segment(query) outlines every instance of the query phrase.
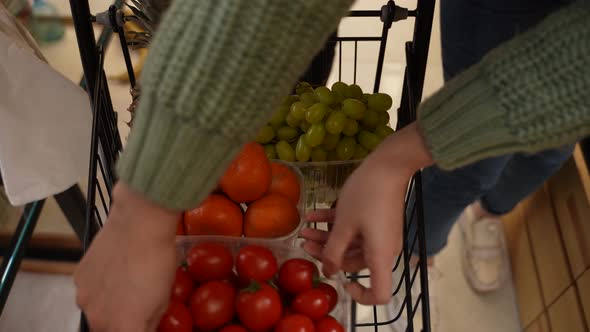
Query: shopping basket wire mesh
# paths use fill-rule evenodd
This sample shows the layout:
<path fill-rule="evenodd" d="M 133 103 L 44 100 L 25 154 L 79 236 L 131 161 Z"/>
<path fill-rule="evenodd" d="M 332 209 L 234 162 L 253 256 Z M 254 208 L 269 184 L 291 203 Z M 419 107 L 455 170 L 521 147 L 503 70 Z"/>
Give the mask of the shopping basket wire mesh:
<path fill-rule="evenodd" d="M 87 0 L 70 0 L 71 8 L 85 77 L 85 86 L 92 102 L 93 118 L 89 176 L 88 181 L 88 202 L 86 219 L 85 250 L 100 228 L 108 213 L 113 185 L 116 181 L 114 166 L 122 147 L 117 125 L 117 115 L 114 111 L 104 70 L 104 45 L 109 41 L 102 37 L 97 44 L 92 27 L 100 14 L 110 18 L 101 22 L 116 33 L 123 47 L 123 53 L 132 88 L 135 84 L 132 65 L 121 24 L 119 2 L 102 13 L 92 16 Z M 410 181 L 406 202 L 405 220 L 403 228 L 403 249 L 395 263 L 392 297 L 397 305 L 388 308 L 353 304 L 351 319 L 352 330 L 378 330 L 383 327 L 392 326 L 394 331 L 430 331 L 430 317 L 428 295 L 428 281 L 426 261 L 426 250 L 421 193 L 421 179 L 419 171 Z M 379 92 L 386 50 L 388 33 L 393 22 L 411 17 L 414 22 L 413 39 L 405 44 L 406 63 L 401 100 L 398 110 L 398 129 L 415 120 L 417 105 L 421 99 L 434 9 L 434 0 L 417 0 L 415 10 L 408 10 L 397 6 L 390 0 L 379 10 L 351 11 L 349 16 L 373 18 L 382 22 L 382 33 L 378 36 L 364 36 L 358 37 L 334 36 L 327 44 L 337 48 L 337 67 L 339 80 L 343 79 L 343 44 L 350 44 L 353 51 L 353 84 L 357 81 L 358 50 L 367 42 L 378 43 L 379 48 L 375 70 L 373 92 Z M 368 273 L 349 274 L 350 279 L 366 284 L 370 277 Z M 419 258 L 418 265 L 410 265 L 411 253 L 417 253 Z M 82 314 L 81 331 L 89 330 Z"/>

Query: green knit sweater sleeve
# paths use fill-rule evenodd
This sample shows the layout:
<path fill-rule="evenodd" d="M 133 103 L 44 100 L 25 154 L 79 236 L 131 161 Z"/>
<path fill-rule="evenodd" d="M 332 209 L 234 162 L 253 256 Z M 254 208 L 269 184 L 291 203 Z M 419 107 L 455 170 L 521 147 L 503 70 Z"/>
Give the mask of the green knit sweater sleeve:
<path fill-rule="evenodd" d="M 445 169 L 456 168 L 481 159 L 517 151 L 534 152 L 571 143 L 590 133 L 590 1 L 579 1 L 549 16 L 537 26 L 505 43 L 489 53 L 481 62 L 458 76 L 439 91 L 422 103 L 419 109 L 419 123 L 436 164 Z"/>
<path fill-rule="evenodd" d="M 353 0 L 247 0 L 202 1 L 188 0 L 175 0 L 164 17 L 153 41 L 142 77 L 142 94 L 132 132 L 118 165 L 119 179 L 159 204 L 175 210 L 192 208 L 206 196 L 215 185 L 217 180 L 245 142 L 254 138 L 258 128 L 276 109 L 282 96 L 287 95 L 297 79 L 351 6 Z"/>

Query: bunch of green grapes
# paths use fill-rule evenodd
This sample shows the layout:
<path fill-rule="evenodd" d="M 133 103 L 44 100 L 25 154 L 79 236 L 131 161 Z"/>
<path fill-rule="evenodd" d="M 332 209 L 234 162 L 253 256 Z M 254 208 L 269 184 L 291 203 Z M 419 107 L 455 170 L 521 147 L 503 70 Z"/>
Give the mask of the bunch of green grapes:
<path fill-rule="evenodd" d="M 389 115 L 387 111 L 392 107 L 392 98 L 385 93 L 365 94 L 357 84 L 349 85 L 342 82 L 336 82 L 329 88 L 322 86 L 313 89 L 309 83 L 299 82 L 295 90 L 296 94 L 285 97 L 275 114 L 259 133 L 256 141 L 263 145 L 269 158 L 287 161 L 313 162 L 356 160 L 364 158 L 380 144 L 383 139 L 395 131 L 389 127 Z"/>

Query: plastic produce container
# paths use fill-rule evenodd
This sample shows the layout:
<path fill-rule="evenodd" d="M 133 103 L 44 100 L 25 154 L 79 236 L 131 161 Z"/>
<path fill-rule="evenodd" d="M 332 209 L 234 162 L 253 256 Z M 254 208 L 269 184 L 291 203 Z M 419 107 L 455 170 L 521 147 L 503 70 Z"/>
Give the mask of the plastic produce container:
<path fill-rule="evenodd" d="M 300 231 L 305 224 L 304 220 L 306 209 L 305 210 L 306 198 L 305 178 L 299 167 L 295 165 L 279 160 L 272 160 L 273 162 L 277 162 L 285 165 L 291 169 L 297 176 L 300 184 L 300 196 L 299 203 L 296 205 L 299 212 L 300 220 L 298 226 L 290 233 L 281 237 L 271 238 L 247 238 L 252 239 L 266 243 L 277 243 L 294 246 L 294 245 Z M 235 241 L 246 237 L 220 236 L 218 237 L 231 239 Z M 208 235 L 196 235 L 192 236 L 177 236 L 177 239 L 189 238 L 206 236 Z M 243 203 L 241 208 L 247 208 Z"/>
<path fill-rule="evenodd" d="M 323 207 L 330 207 L 332 203 L 336 200 L 341 189 L 349 175 L 362 163 L 362 160 L 351 160 L 347 161 L 310 162 L 294 162 L 288 163 L 299 169 L 303 177 L 305 192 L 302 196 L 304 200 L 304 210 L 308 211 Z"/>
<path fill-rule="evenodd" d="M 276 258 L 280 266 L 285 261 L 292 258 L 301 258 L 306 259 L 315 263 L 321 275 L 321 262 L 311 257 L 301 248 L 273 241 L 242 237 L 240 238 L 235 237 L 213 236 L 185 236 L 181 237 L 177 237 L 176 243 L 178 264 L 182 263 L 190 249 L 197 244 L 213 242 L 225 245 L 232 253 L 235 258 L 240 248 L 247 245 L 258 245 L 263 246 L 271 250 Z M 338 294 L 338 302 L 335 309 L 329 314 L 340 322 L 346 331 L 350 331 L 351 323 L 351 298 L 345 290 L 344 286 L 346 279 L 342 272 L 324 281 L 334 287 Z"/>

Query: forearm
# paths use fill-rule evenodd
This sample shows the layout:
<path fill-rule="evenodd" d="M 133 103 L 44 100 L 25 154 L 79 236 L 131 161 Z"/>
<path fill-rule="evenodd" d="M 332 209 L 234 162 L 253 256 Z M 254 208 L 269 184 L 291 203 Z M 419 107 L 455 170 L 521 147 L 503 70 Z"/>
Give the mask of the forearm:
<path fill-rule="evenodd" d="M 326 1 L 320 0 L 296 1 L 285 0 L 269 1 L 228 1 L 216 2 L 185 0 L 176 0 L 167 12 L 153 41 L 142 78 L 142 95 L 133 130 L 118 167 L 121 180 L 161 205 L 177 210 L 193 207 L 207 194 L 243 143 L 253 138 L 257 130 L 270 116 L 282 97 L 288 93 L 298 77 L 349 8 L 351 0 Z"/>
<path fill-rule="evenodd" d="M 394 134 L 387 137 L 368 157 L 377 164 L 387 165 L 394 173 L 401 173 L 402 177 L 409 178 L 417 171 L 425 167 L 432 165 L 433 161 L 432 156 L 427 146 L 422 133 L 415 122 L 403 128 Z"/>
<path fill-rule="evenodd" d="M 485 158 L 518 151 L 535 152 L 573 142 L 590 133 L 590 23 L 590 1 L 579 1 L 550 16 L 537 26 L 492 51 L 479 63 L 457 77 L 421 105 L 419 115 L 419 123 L 434 160 L 441 168 L 452 169 Z"/>

